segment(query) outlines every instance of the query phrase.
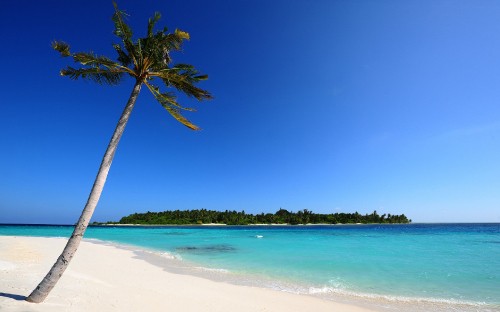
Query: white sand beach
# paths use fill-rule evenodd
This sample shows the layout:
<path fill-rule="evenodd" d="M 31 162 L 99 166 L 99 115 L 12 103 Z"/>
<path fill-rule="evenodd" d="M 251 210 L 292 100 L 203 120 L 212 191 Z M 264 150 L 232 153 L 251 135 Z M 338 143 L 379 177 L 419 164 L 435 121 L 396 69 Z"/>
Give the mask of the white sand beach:
<path fill-rule="evenodd" d="M 137 256 L 133 251 L 112 246 L 83 241 L 71 264 L 47 299 L 41 304 L 29 303 L 23 300 L 40 281 L 54 262 L 67 240 L 59 238 L 0 236 L 0 311 L 26 312 L 45 311 L 190 311 L 236 311 L 240 312 L 271 311 L 293 312 L 292 311 L 364 312 L 375 311 L 364 308 L 335 302 L 304 295 L 299 295 L 255 287 L 241 286 L 206 279 L 194 276 L 173 273 L 159 266 L 153 265 Z"/>

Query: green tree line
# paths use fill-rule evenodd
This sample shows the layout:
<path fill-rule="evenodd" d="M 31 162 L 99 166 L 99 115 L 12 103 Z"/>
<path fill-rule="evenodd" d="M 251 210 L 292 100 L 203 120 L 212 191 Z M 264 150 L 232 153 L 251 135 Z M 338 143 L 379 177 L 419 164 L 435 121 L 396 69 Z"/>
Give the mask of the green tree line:
<path fill-rule="evenodd" d="M 208 224 L 245 225 L 254 224 L 289 224 L 293 225 L 302 224 L 353 224 L 360 223 L 364 224 L 373 223 L 409 223 L 412 221 L 403 214 L 399 215 L 384 214 L 380 215 L 375 211 L 371 214 L 347 213 L 316 214 L 306 209 L 295 212 L 291 212 L 285 209 L 280 209 L 275 213 L 248 214 L 243 211 L 239 212 L 235 211 L 218 211 L 202 209 L 195 210 L 178 210 L 158 212 L 135 213 L 121 218 L 119 222 L 108 222 L 108 224 L 135 224 L 158 225 L 175 225 Z"/>

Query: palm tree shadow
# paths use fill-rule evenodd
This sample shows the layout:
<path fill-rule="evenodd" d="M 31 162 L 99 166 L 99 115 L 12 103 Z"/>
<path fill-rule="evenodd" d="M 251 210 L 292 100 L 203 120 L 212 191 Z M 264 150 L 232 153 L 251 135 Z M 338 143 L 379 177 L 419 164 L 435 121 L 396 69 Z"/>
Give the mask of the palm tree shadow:
<path fill-rule="evenodd" d="M 22 295 L 6 293 L 2 292 L 0 292 L 0 297 L 4 297 L 13 299 L 19 301 L 24 301 L 27 297 Z"/>

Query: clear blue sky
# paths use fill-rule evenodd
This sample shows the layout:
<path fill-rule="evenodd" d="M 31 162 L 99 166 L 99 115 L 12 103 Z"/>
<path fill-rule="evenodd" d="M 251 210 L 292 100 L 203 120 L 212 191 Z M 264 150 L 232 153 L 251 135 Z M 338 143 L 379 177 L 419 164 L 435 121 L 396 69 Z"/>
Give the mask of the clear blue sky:
<path fill-rule="evenodd" d="M 185 209 L 242 210 L 253 213 L 273 212 L 281 207 L 293 211 L 306 208 L 318 213 L 355 212 L 403 213 L 417 222 L 500 222 L 500 2 L 496 0 L 375 0 L 215 0 L 127 1 L 119 1 L 119 6 L 130 14 L 129 21 L 138 35 L 144 35 L 147 19 L 156 11 L 163 13 L 159 25 L 188 31 L 192 35 L 183 52 L 173 55 L 174 61 L 191 63 L 211 78 L 200 85 L 214 93 L 214 101 L 200 103 L 183 101 L 199 109 L 187 117 L 204 130 L 195 133 L 176 122 L 144 88 L 122 139 L 93 221 L 116 220 L 133 212 Z M 0 128 L 0 223 L 74 223 L 82 210 L 109 139 L 134 83 L 131 79 L 114 88 L 58 76 L 59 70 L 71 63 L 50 49 L 51 40 L 65 40 L 76 51 L 92 51 L 114 57 L 111 15 L 113 11 L 111 1 L 89 0 L 79 8 L 73 0 L 27 1 L 5 0 L 0 11 L 0 58 L 2 62 Z"/>

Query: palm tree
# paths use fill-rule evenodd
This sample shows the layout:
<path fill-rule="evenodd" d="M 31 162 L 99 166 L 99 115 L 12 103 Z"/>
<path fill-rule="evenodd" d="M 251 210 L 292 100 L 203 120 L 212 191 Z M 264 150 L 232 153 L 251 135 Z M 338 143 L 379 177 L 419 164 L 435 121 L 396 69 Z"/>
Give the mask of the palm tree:
<path fill-rule="evenodd" d="M 131 94 L 114 132 L 103 158 L 97 175 L 87 202 L 71 236 L 62 253 L 45 277 L 36 288 L 25 300 L 36 303 L 42 302 L 53 288 L 67 267 L 74 255 L 79 245 L 100 197 L 118 144 L 136 101 L 142 85 L 146 86 L 162 106 L 178 121 L 192 130 L 200 129 L 180 114 L 184 110 L 193 111 L 193 109 L 184 107 L 179 104 L 174 93 L 170 92 L 162 93 L 158 87 L 152 84 L 153 80 L 159 80 L 168 88 L 172 88 L 198 100 L 207 100 L 213 98 L 209 92 L 194 86 L 197 82 L 208 79 L 208 75 L 201 75 L 193 66 L 185 64 L 172 65 L 170 53 L 181 49 L 183 41 L 189 39 L 189 33 L 176 29 L 173 33 L 169 33 L 166 27 L 160 31 L 154 32 L 154 28 L 160 17 L 160 13 L 155 13 L 153 17 L 148 21 L 147 36 L 134 41 L 132 30 L 124 21 L 126 14 L 113 2 L 115 11 L 112 17 L 114 24 L 114 34 L 121 39 L 121 44 L 113 44 L 118 56 L 116 62 L 104 56 L 98 56 L 93 53 L 72 53 L 68 44 L 61 42 L 54 42 L 52 47 L 64 57 L 72 57 L 75 62 L 81 64 L 80 68 L 67 67 L 60 72 L 62 76 L 67 76 L 71 79 L 89 79 L 100 84 L 117 85 L 125 75 L 130 75 L 136 80 Z"/>

